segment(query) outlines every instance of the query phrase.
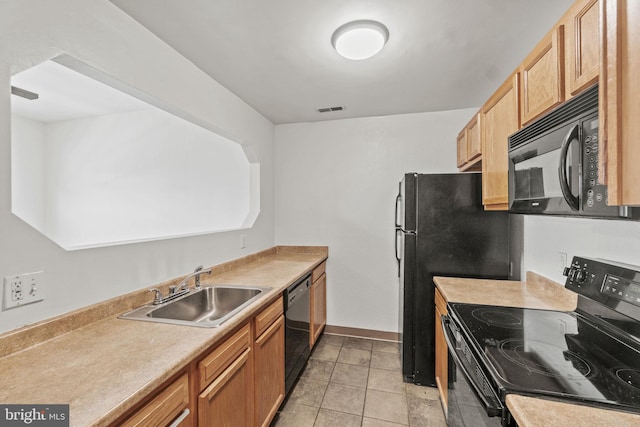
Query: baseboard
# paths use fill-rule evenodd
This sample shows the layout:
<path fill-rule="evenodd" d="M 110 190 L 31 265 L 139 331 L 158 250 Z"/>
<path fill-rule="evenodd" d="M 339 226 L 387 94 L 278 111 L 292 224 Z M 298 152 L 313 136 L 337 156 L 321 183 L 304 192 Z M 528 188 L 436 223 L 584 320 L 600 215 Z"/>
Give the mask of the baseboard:
<path fill-rule="evenodd" d="M 347 327 L 329 325 L 325 325 L 324 333 L 328 334 L 349 336 L 373 339 L 389 341 L 400 342 L 400 333 L 364 329 Z"/>

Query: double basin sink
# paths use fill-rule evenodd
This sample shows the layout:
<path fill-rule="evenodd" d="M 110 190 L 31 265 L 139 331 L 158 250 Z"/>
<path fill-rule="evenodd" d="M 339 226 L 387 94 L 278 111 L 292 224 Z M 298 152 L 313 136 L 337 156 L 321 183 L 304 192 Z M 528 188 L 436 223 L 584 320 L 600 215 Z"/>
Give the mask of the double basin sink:
<path fill-rule="evenodd" d="M 266 288 L 229 285 L 213 285 L 192 291 L 184 296 L 168 302 L 157 305 L 145 305 L 118 317 L 126 319 L 204 327 L 216 327 L 228 320 L 247 306 L 259 298 L 270 289 Z"/>

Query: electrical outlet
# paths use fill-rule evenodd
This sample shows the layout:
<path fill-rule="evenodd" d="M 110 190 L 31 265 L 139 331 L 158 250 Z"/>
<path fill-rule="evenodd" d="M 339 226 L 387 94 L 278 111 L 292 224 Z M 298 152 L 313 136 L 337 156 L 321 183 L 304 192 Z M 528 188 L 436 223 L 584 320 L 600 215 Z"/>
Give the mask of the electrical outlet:
<path fill-rule="evenodd" d="M 4 295 L 2 309 L 3 311 L 12 308 L 44 300 L 42 287 L 43 283 L 43 271 L 37 272 L 11 276 L 6 276 L 4 280 Z"/>
<path fill-rule="evenodd" d="M 246 236 L 245 234 L 241 234 L 240 237 L 240 248 L 242 249 L 246 248 Z"/>
<path fill-rule="evenodd" d="M 559 252 L 559 257 L 561 266 L 560 271 L 562 272 L 567 265 L 567 254 L 563 252 Z"/>

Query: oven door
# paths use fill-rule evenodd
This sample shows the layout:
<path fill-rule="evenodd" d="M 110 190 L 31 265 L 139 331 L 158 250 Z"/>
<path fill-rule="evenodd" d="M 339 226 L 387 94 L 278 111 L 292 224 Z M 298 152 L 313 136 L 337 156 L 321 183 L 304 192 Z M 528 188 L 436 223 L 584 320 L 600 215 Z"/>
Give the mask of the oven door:
<path fill-rule="evenodd" d="M 445 337 L 449 351 L 448 411 L 447 418 L 448 427 L 472 427 L 509 426 L 511 418 L 502 402 L 498 397 L 495 390 L 484 374 L 475 356 L 471 351 L 459 329 L 452 322 L 448 316 L 443 315 L 441 319 Z"/>

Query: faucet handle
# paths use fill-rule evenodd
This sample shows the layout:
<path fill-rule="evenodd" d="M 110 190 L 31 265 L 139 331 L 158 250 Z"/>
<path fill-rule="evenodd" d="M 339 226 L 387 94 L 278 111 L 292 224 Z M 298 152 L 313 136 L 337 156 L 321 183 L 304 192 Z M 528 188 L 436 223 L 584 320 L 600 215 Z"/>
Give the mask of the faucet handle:
<path fill-rule="evenodd" d="M 153 304 L 161 304 L 163 301 L 162 295 L 160 290 L 156 288 L 152 288 L 148 290 L 150 291 L 148 292 L 154 292 L 155 294 Z"/>

